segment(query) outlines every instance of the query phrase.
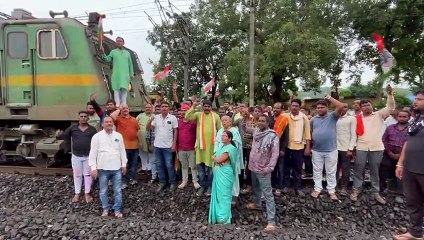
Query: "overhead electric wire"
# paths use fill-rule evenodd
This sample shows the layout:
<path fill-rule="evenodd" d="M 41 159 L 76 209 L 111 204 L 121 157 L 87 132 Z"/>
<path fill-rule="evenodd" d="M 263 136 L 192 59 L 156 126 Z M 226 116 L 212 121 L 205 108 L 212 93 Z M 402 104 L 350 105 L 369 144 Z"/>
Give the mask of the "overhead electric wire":
<path fill-rule="evenodd" d="M 135 6 L 140 6 L 148 4 L 156 4 L 156 0 L 152 0 L 154 1 L 150 1 L 143 3 L 136 4 L 119 7 L 113 8 L 98 11 L 96 12 L 105 13 L 116 10 L 120 10 L 128 8 L 137 7 Z M 174 0 L 174 2 L 181 2 L 190 3 L 193 1 L 185 0 Z M 79 14 L 71 16 L 72 17 L 77 17 L 86 16 L 86 13 L 81 13 L 83 14 Z"/>

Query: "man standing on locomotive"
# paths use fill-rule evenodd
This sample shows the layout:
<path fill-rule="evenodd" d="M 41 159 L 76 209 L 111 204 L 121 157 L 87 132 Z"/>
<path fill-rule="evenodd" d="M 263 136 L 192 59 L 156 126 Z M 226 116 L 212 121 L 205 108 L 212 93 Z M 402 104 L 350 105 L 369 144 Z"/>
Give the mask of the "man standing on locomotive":
<path fill-rule="evenodd" d="M 134 74 L 133 66 L 131 56 L 129 52 L 123 48 L 125 42 L 122 37 L 116 37 L 116 44 L 117 48 L 110 51 L 109 55 L 105 55 L 104 49 L 101 45 L 100 50 L 103 54 L 103 59 L 107 62 L 112 62 L 113 66 L 112 77 L 111 81 L 112 89 L 114 92 L 114 98 L 117 107 L 122 104 L 127 104 L 127 98 L 128 90 L 130 82 L 133 78 Z"/>
<path fill-rule="evenodd" d="M 91 169 L 91 174 L 94 179 L 99 177 L 99 186 L 100 190 L 99 193 L 103 211 L 101 216 L 106 217 L 109 213 L 108 184 L 109 180 L 111 181 L 114 194 L 114 207 L 115 217 L 122 218 L 122 192 L 121 188 L 122 180 L 122 175 L 126 174 L 127 168 L 126 170 L 127 159 L 124 142 L 124 140 L 121 134 L 113 130 L 114 125 L 112 117 L 107 116 L 103 122 L 103 130 L 95 134 L 92 139 L 89 157 L 89 165 Z"/>

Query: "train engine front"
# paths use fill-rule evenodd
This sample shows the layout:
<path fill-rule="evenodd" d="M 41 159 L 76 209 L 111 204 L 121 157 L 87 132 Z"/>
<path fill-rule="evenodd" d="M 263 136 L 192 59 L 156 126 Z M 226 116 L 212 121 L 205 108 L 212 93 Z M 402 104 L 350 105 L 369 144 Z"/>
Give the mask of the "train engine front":
<path fill-rule="evenodd" d="M 98 13 L 92 13 L 87 26 L 72 18 L 68 18 L 66 11 L 62 13 L 65 17 L 55 18 L 56 14 L 51 12 L 52 18 L 34 18 L 30 13 L 20 9 L 15 9 L 11 16 L 0 13 L 0 71 L 0 162 L 5 163 L 15 162 L 25 159 L 35 166 L 42 167 L 49 167 L 61 160 L 69 159 L 69 154 L 63 152 L 63 140 L 56 139 L 55 132 L 59 129 L 64 129 L 77 120 L 78 112 L 84 110 L 91 94 L 96 92 L 98 103 L 104 103 L 112 97 L 110 86 L 111 65 L 103 61 L 99 54 L 97 34 Z M 142 103 L 141 96 L 137 94 L 130 94 L 128 101 L 131 108 L 135 111 L 139 111 Z M 142 72 L 136 52 L 129 50 L 133 59 L 134 69 L 136 73 Z M 140 74 L 131 83 L 133 90 L 143 86 Z M 114 48 L 114 42 L 106 38 L 105 49 L 109 51 Z"/>

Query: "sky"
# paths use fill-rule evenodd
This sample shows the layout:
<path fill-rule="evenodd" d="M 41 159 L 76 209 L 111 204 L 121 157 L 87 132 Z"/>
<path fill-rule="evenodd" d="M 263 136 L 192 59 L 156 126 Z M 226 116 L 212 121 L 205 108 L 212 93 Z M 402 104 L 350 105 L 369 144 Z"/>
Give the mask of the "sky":
<path fill-rule="evenodd" d="M 148 63 L 150 58 L 153 62 L 159 60 L 160 55 L 146 39 L 148 30 L 152 30 L 153 26 L 144 12 L 150 15 L 158 25 L 162 22 L 155 4 L 155 0 L 121 0 L 117 1 L 105 0 L 61 0 L 16 0 L 12 1 L 0 0 L 2 1 L 0 11 L 10 15 L 14 8 L 22 8 L 32 13 L 34 17 L 43 18 L 50 18 L 49 13 L 50 9 L 56 12 L 67 10 L 70 17 L 79 17 L 83 23 L 86 23 L 86 18 L 82 18 L 89 12 L 96 11 L 106 15 L 106 19 L 104 19 L 104 31 L 113 30 L 113 36 L 106 35 L 114 39 L 118 36 L 125 38 L 125 46 L 138 53 L 140 61 L 145 73 L 143 77 L 148 85 L 150 83 L 153 75 L 152 69 L 153 65 Z M 195 0 L 169 0 L 169 1 L 180 10 L 174 9 L 176 12 L 189 10 L 191 4 L 194 4 Z M 373 72 L 370 68 L 366 68 L 362 76 L 363 82 L 367 82 L 373 79 L 375 76 Z M 168 0 L 160 0 L 164 8 L 169 9 L 169 5 Z M 341 87 L 345 87 L 351 84 L 344 80 Z M 343 73 L 341 76 L 342 79 L 346 78 L 347 74 Z M 330 86 L 329 82 L 323 86 Z"/>

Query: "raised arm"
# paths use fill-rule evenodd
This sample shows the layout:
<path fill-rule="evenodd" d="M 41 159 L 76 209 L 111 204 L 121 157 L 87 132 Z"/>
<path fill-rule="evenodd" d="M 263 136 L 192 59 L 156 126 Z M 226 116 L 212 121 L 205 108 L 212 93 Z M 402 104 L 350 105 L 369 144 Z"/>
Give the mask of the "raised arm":
<path fill-rule="evenodd" d="M 109 52 L 109 55 L 106 55 L 103 50 L 103 57 L 102 55 L 103 60 L 107 62 L 111 62 L 113 59 L 113 53 L 114 51 L 113 50 Z"/>
<path fill-rule="evenodd" d="M 395 109 L 395 102 L 393 94 L 393 90 L 391 86 L 389 85 L 386 90 L 387 94 L 387 102 L 386 107 L 378 111 L 377 114 L 379 114 L 383 120 L 384 119 L 386 118 L 390 115 L 391 111 Z"/>
<path fill-rule="evenodd" d="M 188 110 L 187 111 L 185 115 L 185 119 L 189 121 L 197 121 L 198 115 L 195 110 L 196 105 L 194 105 Z"/>
<path fill-rule="evenodd" d="M 175 103 L 179 103 L 179 100 L 177 94 L 177 84 L 175 79 L 172 84 L 173 102 Z"/>
<path fill-rule="evenodd" d="M 120 113 L 120 109 L 118 107 L 118 109 L 114 111 L 114 112 L 110 114 L 110 116 L 115 122 Z"/>
<path fill-rule="evenodd" d="M 100 117 L 102 116 L 104 112 L 103 110 L 97 102 L 96 99 L 96 94 L 94 93 L 93 92 L 90 96 L 90 102 L 95 110 L 97 115 Z"/>
<path fill-rule="evenodd" d="M 335 107 L 335 109 L 334 113 L 335 113 L 337 117 L 341 116 L 343 108 L 343 103 L 342 103 L 336 99 L 332 97 L 330 96 L 332 95 L 327 94 L 325 97 L 325 99 L 329 100 Z"/>

